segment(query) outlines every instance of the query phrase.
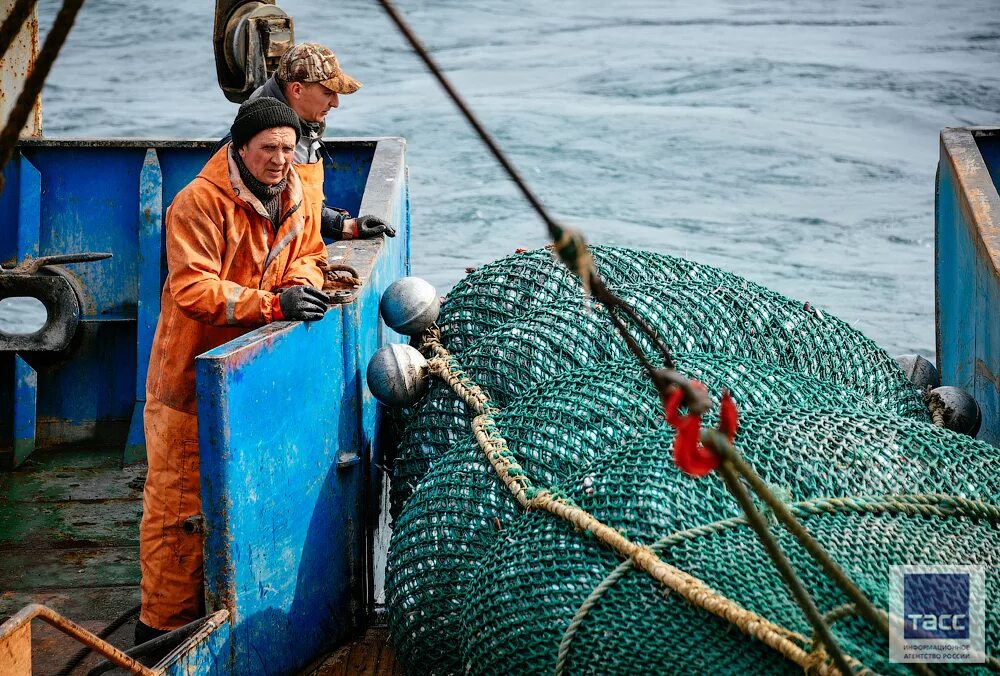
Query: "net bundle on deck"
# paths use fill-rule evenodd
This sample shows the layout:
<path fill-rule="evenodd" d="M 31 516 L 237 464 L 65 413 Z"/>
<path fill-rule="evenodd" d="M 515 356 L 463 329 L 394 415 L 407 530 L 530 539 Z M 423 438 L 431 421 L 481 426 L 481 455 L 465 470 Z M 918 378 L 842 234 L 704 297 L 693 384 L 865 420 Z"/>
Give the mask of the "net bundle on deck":
<path fill-rule="evenodd" d="M 859 420 L 855 411 L 776 409 L 745 414 L 736 444 L 765 480 L 793 506 L 804 524 L 879 608 L 887 609 L 889 565 L 968 564 L 995 566 L 1000 559 L 1000 479 L 994 470 L 1000 455 L 993 447 L 926 424 L 876 413 Z M 565 673 L 792 673 L 795 667 L 769 648 L 746 638 L 732 626 L 696 608 L 634 569 L 623 574 L 596 602 L 567 640 L 567 631 L 581 607 L 621 564 L 621 559 L 593 539 L 548 514 L 533 512 L 520 516 L 477 564 L 462 605 L 463 668 L 473 673 L 553 673 L 566 638 Z M 717 476 L 693 481 L 663 459 L 673 431 L 663 427 L 632 444 L 611 451 L 561 485 L 570 500 L 639 543 L 659 547 L 661 557 L 757 613 L 807 637 L 812 632 L 749 527 L 741 522 L 739 509 Z M 906 673 L 905 665 L 888 663 L 887 642 L 862 623 L 849 621 L 831 626 L 846 652 L 879 673 Z M 848 601 L 785 531 L 773 529 L 824 613 Z M 1000 617 L 994 610 L 987 618 L 987 646 L 1000 646 Z M 987 599 L 998 592 L 998 574 L 987 570 Z M 923 495 L 926 508 L 902 495 Z M 977 501 L 985 506 L 963 505 L 960 498 Z"/>
<path fill-rule="evenodd" d="M 774 671 L 797 666 L 716 618 L 669 595 L 660 584 L 639 571 L 625 574 L 566 639 L 565 633 L 581 604 L 621 562 L 621 557 L 549 513 L 525 512 L 496 476 L 469 428 L 472 416 L 442 381 L 409 414 L 393 479 L 394 528 L 386 580 L 390 627 L 401 658 L 411 673 L 551 673 L 558 663 L 572 673 L 690 672 L 694 669 L 742 674 L 759 652 Z M 684 547 L 715 550 L 719 567 L 740 566 L 739 583 L 724 585 L 731 598 L 808 635 L 808 626 L 766 560 L 747 556 L 755 541 L 745 524 L 714 532 L 711 525 L 741 513 L 716 476 L 694 481 L 671 464 L 671 429 L 663 424 L 659 398 L 611 324 L 606 310 L 585 297 L 578 282 L 543 250 L 519 254 L 475 270 L 448 295 L 440 320 L 443 345 L 453 352 L 452 366 L 490 395 L 495 426 L 521 469 L 536 486 L 553 488 L 644 545 L 692 528 L 708 527 L 713 536 L 684 540 Z M 736 446 L 789 502 L 851 497 L 878 502 L 887 494 L 944 492 L 994 503 L 998 492 L 981 475 L 996 458 L 993 448 L 931 426 L 920 396 L 890 356 L 844 322 L 718 269 L 669 256 L 596 246 L 594 256 L 603 277 L 672 348 L 679 372 L 705 382 L 714 396 L 731 390 L 744 415 Z M 872 599 L 884 607 L 888 565 L 921 545 L 926 522 L 900 511 L 839 507 L 815 516 L 834 557 L 875 589 Z M 860 624 L 848 617 L 833 625 L 862 659 L 877 659 Z M 969 519 L 961 515 L 937 518 L 964 543 L 984 533 L 963 530 Z M 722 551 L 728 539 L 746 539 L 746 547 Z M 674 542 L 663 552 L 668 559 L 684 549 Z M 891 544 L 896 533 L 917 540 Z M 979 548 L 970 560 L 997 553 Z M 682 655 L 700 644 L 702 656 Z M 822 585 L 817 575 L 808 574 L 808 584 Z M 868 561 L 878 550 L 889 559 Z M 853 543 L 860 527 L 867 538 Z"/>
<path fill-rule="evenodd" d="M 872 341 L 846 323 L 731 274 L 671 256 L 595 246 L 595 258 L 607 283 L 635 306 L 640 317 L 653 326 L 676 351 L 727 354 L 781 366 L 840 384 L 843 390 L 900 415 L 929 420 L 923 401 L 894 360 Z M 578 282 L 544 250 L 515 255 L 475 270 L 448 295 L 441 314 L 442 343 L 461 359 L 461 368 L 501 406 L 542 380 L 575 367 L 607 360 L 632 360 L 626 345 L 614 330 L 606 310 L 585 297 Z M 403 430 L 394 474 L 392 508 L 394 518 L 419 479 L 451 444 L 468 434 L 467 420 L 444 384 L 436 381 Z M 549 273 L 561 282 L 545 285 Z M 643 340 L 645 353 L 653 354 L 653 347 Z M 492 297 L 482 289 L 494 289 L 500 297 Z"/>

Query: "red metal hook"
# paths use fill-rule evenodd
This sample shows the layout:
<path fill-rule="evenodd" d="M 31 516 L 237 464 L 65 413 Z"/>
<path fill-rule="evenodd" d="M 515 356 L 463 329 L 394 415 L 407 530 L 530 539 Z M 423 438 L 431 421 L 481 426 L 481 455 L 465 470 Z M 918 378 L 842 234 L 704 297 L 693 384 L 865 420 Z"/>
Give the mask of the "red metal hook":
<path fill-rule="evenodd" d="M 669 396 L 664 407 L 666 420 L 676 431 L 674 442 L 674 462 L 682 471 L 697 477 L 705 476 L 717 468 L 721 461 L 718 454 L 700 444 L 701 415 L 680 415 L 679 410 L 684 398 L 684 391 L 677 387 Z M 719 425 L 717 429 L 733 443 L 738 427 L 738 412 L 731 396 L 727 390 L 721 398 Z M 696 380 L 691 380 L 693 385 L 707 392 L 704 384 Z"/>

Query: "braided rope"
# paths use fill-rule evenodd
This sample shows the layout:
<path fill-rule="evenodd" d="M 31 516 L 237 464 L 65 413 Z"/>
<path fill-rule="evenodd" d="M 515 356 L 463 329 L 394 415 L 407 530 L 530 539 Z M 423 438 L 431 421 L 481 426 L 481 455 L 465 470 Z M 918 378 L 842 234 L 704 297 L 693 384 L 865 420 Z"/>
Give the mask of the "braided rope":
<path fill-rule="evenodd" d="M 853 496 L 838 498 L 816 498 L 789 505 L 789 509 L 797 518 L 847 512 L 877 514 L 883 513 L 942 518 L 961 516 L 977 519 L 982 518 L 995 525 L 1000 524 L 1000 508 L 991 504 L 958 496 L 943 494 L 903 494 L 886 496 Z M 556 674 L 564 673 L 573 639 L 586 617 L 611 587 L 635 567 L 631 560 L 625 560 L 614 569 L 591 593 L 578 609 L 565 632 L 559 647 Z M 746 516 L 739 516 L 679 531 L 662 538 L 648 547 L 650 551 L 657 554 L 679 543 L 712 536 L 748 524 Z M 855 604 L 846 604 L 826 613 L 827 622 L 832 623 L 853 612 Z M 817 649 L 811 655 L 825 654 L 822 644 L 814 640 Z M 811 663 L 810 667 L 816 673 L 816 666 Z M 986 661 L 996 661 L 996 658 L 988 657 Z M 857 662 L 848 656 L 849 662 Z"/>
<path fill-rule="evenodd" d="M 600 542 L 623 556 L 628 564 L 642 570 L 696 606 L 734 625 L 747 635 L 755 638 L 809 672 L 822 675 L 839 673 L 837 669 L 827 663 L 823 655 L 818 657 L 800 647 L 809 643 L 806 637 L 791 631 L 749 610 L 714 590 L 699 579 L 663 561 L 653 549 L 635 543 L 554 491 L 536 489 L 510 452 L 505 440 L 498 432 L 493 418 L 494 408 L 490 406 L 488 396 L 460 370 L 455 359 L 441 343 L 439 332 L 430 331 L 424 335 L 422 346 L 435 355 L 429 362 L 429 372 L 442 379 L 469 408 L 478 414 L 473 421 L 472 428 L 478 444 L 501 481 L 524 508 L 544 510 L 574 525 L 577 529 L 591 534 Z M 556 671 L 561 671 L 561 660 Z M 849 658 L 853 665 L 859 662 Z"/>
<path fill-rule="evenodd" d="M 923 393 L 924 402 L 930 413 L 933 424 L 939 427 L 945 427 L 945 405 L 939 394 L 930 390 L 928 385 L 928 389 Z"/>

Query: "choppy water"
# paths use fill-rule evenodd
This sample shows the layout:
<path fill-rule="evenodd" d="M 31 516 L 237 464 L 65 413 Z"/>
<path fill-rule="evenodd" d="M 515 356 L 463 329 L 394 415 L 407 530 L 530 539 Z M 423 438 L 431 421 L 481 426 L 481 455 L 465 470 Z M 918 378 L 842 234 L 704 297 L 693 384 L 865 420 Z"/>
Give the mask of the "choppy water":
<path fill-rule="evenodd" d="M 1000 4 L 995 0 L 698 0 L 620 0 L 616 3 L 576 0 L 398 0 L 400 8 L 554 214 L 582 228 L 593 242 L 631 246 L 684 255 L 734 271 L 777 290 L 824 307 L 853 323 L 892 352 L 933 353 L 933 182 L 941 127 L 1000 123 Z M 414 272 L 446 290 L 466 269 L 523 247 L 544 244 L 544 230 L 372 1 L 284 0 L 278 4 L 295 17 L 298 39 L 324 42 L 337 51 L 346 70 L 366 84 L 329 117 L 330 136 L 398 135 L 407 137 L 412 199 Z M 92 0 L 86 4 L 44 92 L 45 130 L 49 136 L 205 137 L 221 135 L 235 111 L 217 88 L 211 44 L 212 2 L 198 1 Z M 43 31 L 58 9 L 56 0 L 42 0 L 39 10 Z"/>

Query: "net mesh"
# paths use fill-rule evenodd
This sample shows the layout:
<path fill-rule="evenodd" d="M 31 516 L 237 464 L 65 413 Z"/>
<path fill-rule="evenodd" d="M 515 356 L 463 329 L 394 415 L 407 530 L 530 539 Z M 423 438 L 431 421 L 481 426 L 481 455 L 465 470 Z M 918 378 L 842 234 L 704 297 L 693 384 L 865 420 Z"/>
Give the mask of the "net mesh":
<path fill-rule="evenodd" d="M 999 457 L 994 447 L 918 422 L 872 413 L 859 421 L 856 411 L 784 410 L 757 411 L 744 416 L 736 445 L 773 489 L 792 503 L 821 498 L 943 492 L 998 504 L 1000 481 L 990 467 Z M 738 506 L 715 475 L 696 481 L 682 474 L 663 456 L 673 432 L 663 427 L 634 444 L 610 452 L 563 484 L 568 496 L 581 507 L 638 543 L 650 545 L 681 530 L 702 529 L 661 549 L 661 557 L 760 615 L 807 636 L 812 632 L 747 525 L 713 529 L 718 521 L 740 516 Z M 486 674 L 501 666 L 514 673 L 553 673 L 564 635 L 580 606 L 622 561 L 613 552 L 549 514 L 531 512 L 516 519 L 478 562 L 462 606 L 463 669 Z M 653 670 L 674 673 L 763 673 L 796 670 L 779 655 L 664 589 L 642 573 L 632 570 L 602 597 L 572 638 L 566 664 L 569 673 L 630 673 Z M 804 524 L 879 607 L 888 609 L 889 565 L 951 563 L 994 565 L 1000 551 L 997 522 L 965 516 L 912 516 L 902 512 L 871 513 L 853 509 L 850 501 L 821 514 L 800 513 Z M 902 665 L 889 663 L 885 641 L 856 622 L 832 627 L 846 652 L 880 673 L 903 673 Z M 823 613 L 847 601 L 783 529 L 773 529 Z M 1000 628 L 995 611 L 988 616 L 987 645 L 998 646 Z M 989 573 L 990 589 L 996 590 L 996 576 Z"/>
<path fill-rule="evenodd" d="M 452 671 L 460 670 L 453 647 L 461 638 L 460 613 L 464 596 L 480 559 L 522 511 L 483 456 L 470 431 L 466 431 L 417 486 L 413 499 L 394 526 L 392 565 L 387 572 L 386 585 L 395 641 L 409 663 Z M 657 394 L 636 362 L 609 362 L 575 370 L 540 383 L 514 402 L 496 417 L 510 448 L 535 482 L 547 487 L 562 483 L 570 472 L 590 464 L 598 455 L 662 424 L 662 414 Z M 682 372 L 705 383 L 715 398 L 728 389 L 746 410 L 791 405 L 819 407 L 854 406 L 862 409 L 867 402 L 836 385 L 775 366 L 731 356 L 694 353 L 674 356 Z"/>
<path fill-rule="evenodd" d="M 578 278 L 571 273 L 544 248 L 507 257 L 476 269 L 454 287 L 443 304 L 438 322 L 444 342 L 452 352 L 457 353 L 486 334 L 536 307 L 569 297 L 583 298 L 583 290 Z M 700 282 L 718 285 L 743 283 L 742 278 L 714 267 L 663 254 L 595 245 L 591 251 L 599 272 L 609 287 L 637 283 L 653 283 Z"/>
<path fill-rule="evenodd" d="M 595 255 L 610 282 L 643 279 L 643 284 L 624 284 L 616 290 L 673 350 L 737 356 L 781 366 L 842 385 L 844 389 L 900 415 L 929 420 L 925 405 L 893 358 L 849 324 L 728 273 L 669 256 L 636 252 L 638 262 L 628 263 L 627 250 L 596 246 Z M 597 362 L 633 359 L 624 342 L 614 330 L 606 310 L 584 298 L 578 284 L 572 285 L 564 268 L 553 262 L 547 251 L 520 254 L 480 268 L 450 293 L 444 307 L 463 307 L 461 326 L 489 332 L 474 335 L 457 331 L 453 313 L 442 319 L 442 341 L 451 352 L 460 351 L 461 368 L 502 407 L 540 381 L 576 367 Z M 413 488 L 435 460 L 469 430 L 462 406 L 441 382 L 433 384 L 428 396 L 418 405 L 403 432 L 396 461 L 391 504 L 395 519 Z M 564 280 L 562 297 L 545 285 L 544 271 Z M 639 342 L 647 355 L 655 355 L 654 346 L 644 337 Z M 469 308 L 475 307 L 488 319 L 476 324 Z M 493 299 L 479 287 L 491 288 L 503 296 Z M 507 323 L 495 325 L 499 317 L 507 317 Z M 461 306 L 466 295 L 473 300 Z"/>
<path fill-rule="evenodd" d="M 743 415 L 737 446 L 777 492 L 794 501 L 834 497 L 943 492 L 992 501 L 999 497 L 984 468 L 997 459 L 993 448 L 931 426 L 920 396 L 891 357 L 845 322 L 720 270 L 667 256 L 595 246 L 594 255 L 603 277 L 666 342 L 683 374 L 704 381 L 716 398 L 724 388 L 732 391 Z M 475 270 L 448 295 L 440 320 L 444 345 L 455 354 L 454 365 L 491 396 L 497 428 L 535 486 L 556 486 L 588 511 L 639 543 L 651 544 L 670 534 L 738 516 L 738 507 L 715 476 L 696 482 L 671 465 L 671 430 L 663 425 L 658 396 L 612 327 L 606 309 L 585 299 L 577 282 L 543 250 L 519 254 Z M 390 628 L 400 655 L 410 673 L 552 673 L 572 615 L 621 559 L 589 537 L 547 513 L 524 513 L 486 462 L 469 429 L 470 415 L 444 383 L 436 382 L 409 415 L 392 481 L 394 524 L 386 581 Z M 795 665 L 726 624 L 672 596 L 645 574 L 631 571 L 612 587 L 574 632 L 562 664 L 574 673 L 795 670 Z M 808 635 L 808 628 L 746 525 L 664 548 L 663 557 L 720 589 L 744 606 Z M 936 523 L 902 513 L 843 509 L 810 516 L 833 554 L 883 608 L 889 563 L 919 563 L 947 555 L 941 550 L 903 561 Z M 851 655 L 883 666 L 885 648 L 859 621 L 846 618 L 834 626 Z M 937 517 L 939 529 L 953 534 L 955 547 L 996 535 L 994 523 Z M 823 603 L 845 602 L 799 553 L 792 558 Z M 978 546 L 968 550 L 968 562 L 1000 558 L 1000 551 Z M 741 569 L 723 585 L 727 566 Z M 651 356 L 654 347 L 644 338 L 642 348 Z"/>

